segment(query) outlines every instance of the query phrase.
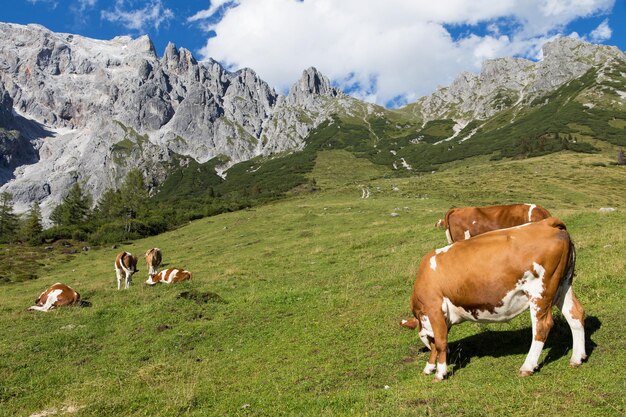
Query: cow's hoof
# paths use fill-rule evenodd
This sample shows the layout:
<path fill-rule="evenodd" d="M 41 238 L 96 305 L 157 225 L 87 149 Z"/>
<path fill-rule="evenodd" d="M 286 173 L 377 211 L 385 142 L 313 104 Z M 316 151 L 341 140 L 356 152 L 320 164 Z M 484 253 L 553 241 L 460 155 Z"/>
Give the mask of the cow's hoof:
<path fill-rule="evenodd" d="M 533 371 L 529 371 L 525 370 L 524 371 L 520 370 L 519 372 L 519 376 L 522 377 L 527 377 L 533 375 L 534 372 Z"/>
<path fill-rule="evenodd" d="M 578 362 L 570 361 L 569 366 L 573 368 L 576 368 L 581 366 L 582 365 L 582 361 Z"/>
<path fill-rule="evenodd" d="M 432 381 L 435 382 L 442 382 L 445 378 L 445 376 L 440 376 L 436 375 L 433 379 Z"/>

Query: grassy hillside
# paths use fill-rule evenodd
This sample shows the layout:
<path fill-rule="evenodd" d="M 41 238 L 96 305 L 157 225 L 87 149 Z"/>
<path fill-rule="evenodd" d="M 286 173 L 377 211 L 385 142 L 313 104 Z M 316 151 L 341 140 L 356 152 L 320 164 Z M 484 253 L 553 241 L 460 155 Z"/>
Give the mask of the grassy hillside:
<path fill-rule="evenodd" d="M 52 412 L 90 416 L 117 415 L 173 416 L 178 415 L 378 415 L 382 416 L 455 415 L 463 416 L 520 415 L 607 416 L 624 414 L 624 325 L 623 312 L 626 241 L 625 168 L 611 165 L 616 149 L 598 142 L 599 154 L 562 153 L 523 160 L 488 162 L 488 155 L 454 163 L 441 172 L 404 178 L 386 178 L 387 169 L 341 150 L 321 151 L 306 179 L 314 179 L 321 191 L 289 198 L 256 208 L 199 220 L 174 231 L 112 249 L 89 250 L 63 262 L 47 263 L 38 280 L 2 286 L 0 326 L 0 415 L 19 415 Z M 416 333 L 400 328 L 396 322 L 409 315 L 409 297 L 418 263 L 425 251 L 445 245 L 445 236 L 432 226 L 449 206 L 530 201 L 543 205 L 566 222 L 579 251 L 574 290 L 586 309 L 589 361 L 576 370 L 568 367 L 571 339 L 565 320 L 558 319 L 542 355 L 543 367 L 534 377 L 521 379 L 516 376 L 532 341 L 528 313 L 507 324 L 485 325 L 466 323 L 454 327 L 450 332 L 452 375 L 445 383 L 434 383 L 420 372 L 427 358 Z M 144 287 L 146 268 L 142 264 L 130 290 L 117 292 L 113 264 L 115 253 L 123 249 L 138 254 L 153 246 L 161 247 L 167 267 L 178 266 L 194 271 L 194 280 L 177 286 Z M 46 314 L 24 311 L 44 288 L 58 280 L 75 287 L 93 306 L 63 309 Z M 618 211 L 602 215 L 597 208 L 613 206 Z M 371 190 L 370 199 L 360 199 L 363 186 Z"/>

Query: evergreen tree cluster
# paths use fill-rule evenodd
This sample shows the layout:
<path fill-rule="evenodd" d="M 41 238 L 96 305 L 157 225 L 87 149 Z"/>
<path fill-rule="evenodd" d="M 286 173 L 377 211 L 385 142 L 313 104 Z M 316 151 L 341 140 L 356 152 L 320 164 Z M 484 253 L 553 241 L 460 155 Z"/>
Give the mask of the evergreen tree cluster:
<path fill-rule="evenodd" d="M 33 202 L 27 214 L 21 219 L 13 212 L 12 195 L 7 192 L 0 193 L 0 243 L 10 243 L 18 241 L 23 241 L 33 244 L 37 244 L 41 242 L 43 229 L 42 222 L 41 210 L 38 202 Z"/>

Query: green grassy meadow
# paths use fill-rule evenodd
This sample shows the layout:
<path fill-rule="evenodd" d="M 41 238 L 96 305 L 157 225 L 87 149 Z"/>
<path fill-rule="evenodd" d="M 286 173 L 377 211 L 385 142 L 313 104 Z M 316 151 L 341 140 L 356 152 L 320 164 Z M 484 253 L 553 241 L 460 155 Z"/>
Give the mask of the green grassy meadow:
<path fill-rule="evenodd" d="M 205 218 L 162 235 L 121 245 L 92 250 L 44 264 L 36 280 L 0 286 L 0 415 L 21 416 L 57 411 L 57 415 L 104 416 L 333 416 L 338 415 L 403 416 L 427 415 L 444 416 L 624 416 L 626 346 L 625 342 L 626 212 L 626 167 L 611 166 L 616 148 L 600 144 L 599 154 L 576 154 L 568 152 L 521 160 L 488 161 L 488 156 L 458 161 L 433 174 L 390 179 L 387 170 L 343 151 L 320 152 L 311 176 L 321 191 L 292 197 L 252 209 Z M 446 244 L 444 233 L 432 227 L 450 206 L 494 204 L 526 201 L 540 204 L 565 221 L 577 247 L 578 257 L 574 290 L 586 310 L 588 362 L 576 369 L 568 367 L 572 340 L 567 324 L 558 315 L 541 358 L 541 370 L 528 379 L 516 376 L 531 343 L 530 316 L 524 313 L 509 323 L 492 325 L 463 323 L 450 331 L 450 378 L 439 384 L 421 373 L 427 356 L 416 333 L 399 327 L 398 321 L 410 315 L 409 299 L 416 271 L 423 253 Z M 155 246 L 163 250 L 165 267 L 183 267 L 193 272 L 195 279 L 175 286 L 143 286 L 147 273 L 142 260 L 130 291 L 117 291 L 113 263 L 116 253 L 123 249 L 138 255 Z M 57 281 L 73 286 L 92 307 L 72 307 L 46 313 L 26 311 L 41 291 Z M 369 187 L 371 198 L 361 199 L 361 187 Z M 599 207 L 616 207 L 614 213 L 599 213 Z"/>

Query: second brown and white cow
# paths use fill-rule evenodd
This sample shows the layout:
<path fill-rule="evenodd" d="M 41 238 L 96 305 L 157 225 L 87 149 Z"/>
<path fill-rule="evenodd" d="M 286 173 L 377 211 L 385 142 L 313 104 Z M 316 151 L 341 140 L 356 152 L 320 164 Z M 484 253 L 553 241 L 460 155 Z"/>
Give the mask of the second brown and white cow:
<path fill-rule="evenodd" d="M 453 208 L 449 209 L 444 218 L 437 221 L 435 227 L 445 228 L 446 232 L 446 236 L 449 244 L 455 242 L 468 239 L 472 237 L 489 231 L 507 228 L 530 222 L 536 222 L 544 219 L 550 217 L 549 211 L 539 205 L 531 204 L 512 204 L 508 205 L 502 205 L 471 207 Z"/>
<path fill-rule="evenodd" d="M 129 288 L 132 281 L 132 275 L 138 271 L 137 266 L 137 258 L 128 252 L 122 252 L 117 255 L 114 265 L 116 273 L 118 290 L 121 289 L 121 285 L 123 277 L 125 280 L 125 289 Z"/>
<path fill-rule="evenodd" d="M 148 269 L 148 276 L 156 274 L 157 268 L 161 264 L 162 260 L 162 254 L 160 248 L 151 248 L 146 252 L 145 256 L 146 262 Z"/>
<path fill-rule="evenodd" d="M 192 273 L 188 271 L 180 269 L 175 268 L 171 268 L 162 271 L 156 274 L 151 274 L 145 284 L 151 285 L 155 285 L 160 282 L 168 284 L 172 284 L 178 282 L 192 279 Z"/>
<path fill-rule="evenodd" d="M 522 377 L 532 374 L 538 366 L 538 360 L 549 332 L 553 324 L 552 309 L 555 305 L 561 310 L 571 329 L 573 338 L 573 347 L 570 365 L 577 366 L 586 358 L 584 328 L 584 310 L 574 295 L 572 288 L 575 262 L 575 250 L 564 224 L 556 218 L 549 218 L 542 221 L 491 232 L 432 251 L 423 257 L 416 278 L 411 299 L 412 311 L 415 319 L 403 320 L 401 324 L 409 328 L 419 328 L 419 338 L 432 351 L 423 372 L 428 375 L 436 371 L 435 380 L 442 380 L 447 374 L 446 350 L 449 330 L 452 325 L 465 321 L 486 322 L 506 322 L 530 308 L 533 339 L 528 355 L 520 370 Z"/>
<path fill-rule="evenodd" d="M 61 283 L 55 283 L 40 294 L 35 303 L 36 305 L 29 307 L 29 310 L 33 310 L 47 312 L 58 307 L 72 305 L 80 303 L 80 294 L 70 287 Z"/>

